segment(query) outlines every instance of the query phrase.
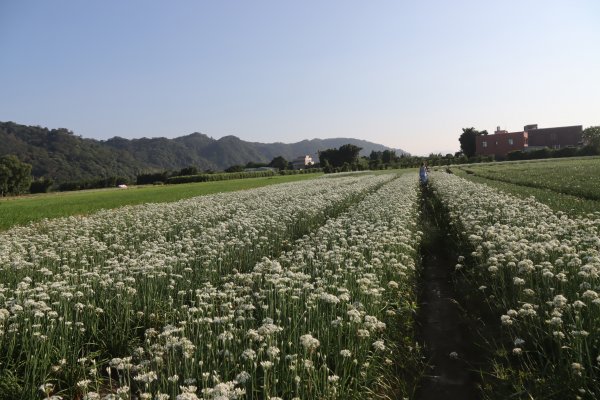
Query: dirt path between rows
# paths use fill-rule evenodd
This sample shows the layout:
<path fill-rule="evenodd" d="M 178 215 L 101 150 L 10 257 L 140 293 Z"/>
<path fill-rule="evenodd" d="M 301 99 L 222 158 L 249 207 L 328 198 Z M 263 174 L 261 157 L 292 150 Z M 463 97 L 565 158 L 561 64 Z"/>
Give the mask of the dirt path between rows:
<path fill-rule="evenodd" d="M 456 262 L 449 254 L 449 245 L 444 228 L 436 218 L 431 201 L 431 194 L 428 189 L 424 189 L 422 204 L 422 228 L 425 235 L 421 249 L 422 265 L 420 280 L 418 331 L 430 366 L 421 380 L 416 396 L 416 400 L 465 400 L 478 399 L 475 380 L 468 369 L 469 352 L 474 350 L 469 342 L 466 325 L 462 319 L 460 306 L 456 303 L 452 275 Z"/>

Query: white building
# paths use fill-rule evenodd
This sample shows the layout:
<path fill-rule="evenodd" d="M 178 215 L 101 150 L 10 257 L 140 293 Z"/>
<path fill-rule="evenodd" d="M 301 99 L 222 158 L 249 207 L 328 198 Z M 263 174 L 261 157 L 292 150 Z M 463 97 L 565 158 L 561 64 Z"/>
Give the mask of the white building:
<path fill-rule="evenodd" d="M 301 156 L 292 161 L 293 169 L 304 169 L 315 164 L 311 156 L 307 155 L 304 156 Z"/>

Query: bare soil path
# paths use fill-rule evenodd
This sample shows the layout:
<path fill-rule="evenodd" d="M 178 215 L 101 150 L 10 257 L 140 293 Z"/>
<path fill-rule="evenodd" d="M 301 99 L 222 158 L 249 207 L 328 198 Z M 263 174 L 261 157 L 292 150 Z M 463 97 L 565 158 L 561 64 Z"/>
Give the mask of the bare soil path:
<path fill-rule="evenodd" d="M 469 371 L 469 352 L 473 352 L 468 333 L 468 328 L 463 319 L 459 305 L 456 301 L 452 276 L 456 262 L 451 255 L 445 227 L 441 226 L 442 222 L 437 220 L 432 204 L 431 192 L 424 187 L 422 205 L 422 228 L 425 235 L 421 249 L 422 265 L 420 280 L 418 331 L 430 365 L 420 383 L 416 396 L 416 400 L 465 400 L 478 399 L 476 381 Z"/>

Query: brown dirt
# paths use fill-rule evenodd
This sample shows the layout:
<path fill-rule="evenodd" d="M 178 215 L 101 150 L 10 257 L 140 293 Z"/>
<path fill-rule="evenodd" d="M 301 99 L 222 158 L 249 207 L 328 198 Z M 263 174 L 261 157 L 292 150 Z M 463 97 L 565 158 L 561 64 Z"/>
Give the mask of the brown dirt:
<path fill-rule="evenodd" d="M 469 339 L 468 329 L 455 297 L 452 275 L 456 261 L 451 257 L 444 227 L 440 227 L 431 204 L 429 190 L 423 189 L 422 219 L 425 236 L 421 250 L 422 262 L 419 303 L 418 330 L 430 365 L 421 380 L 416 396 L 416 400 L 465 400 L 478 399 L 477 384 L 469 369 L 470 352 L 474 351 Z"/>

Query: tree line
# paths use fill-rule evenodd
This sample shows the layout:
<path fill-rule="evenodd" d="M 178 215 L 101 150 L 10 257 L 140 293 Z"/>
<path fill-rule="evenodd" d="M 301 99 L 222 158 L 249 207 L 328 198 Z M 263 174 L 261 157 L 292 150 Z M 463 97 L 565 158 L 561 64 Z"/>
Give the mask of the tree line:
<path fill-rule="evenodd" d="M 362 149 L 356 145 L 346 144 L 336 148 L 323 150 L 318 153 L 319 162 L 305 168 L 321 168 L 324 173 L 416 167 L 425 162 L 432 166 L 437 166 L 494 161 L 494 156 L 476 156 L 475 151 L 476 137 L 489 134 L 485 131 L 479 131 L 472 127 L 462 129 L 462 133 L 459 137 L 460 151 L 453 154 L 436 154 L 432 153 L 427 156 L 415 156 L 408 154 L 397 155 L 394 150 L 372 151 L 368 157 L 358 155 Z M 32 174 L 32 165 L 22 161 L 14 155 L 0 156 L 0 196 L 20 195 L 26 193 L 43 193 L 53 189 L 61 191 L 114 187 L 118 185 L 133 183 L 128 177 L 112 176 L 66 182 L 56 185 L 50 178 L 44 177 L 33 179 Z M 529 152 L 516 151 L 508 154 L 507 159 L 512 160 L 593 155 L 600 155 L 600 126 L 593 126 L 583 130 L 583 138 L 585 146 L 578 148 L 549 149 L 547 148 Z M 135 184 L 155 184 L 166 183 L 176 177 L 194 176 L 220 173 L 224 171 L 201 170 L 196 166 L 190 166 L 177 170 L 156 171 L 136 174 Z M 244 165 L 233 165 L 226 169 L 223 173 L 241 173 L 248 169 L 266 167 L 281 171 L 293 170 L 293 164 L 281 156 L 276 156 L 269 163 L 249 162 Z M 211 180 L 204 176 L 202 180 Z"/>
<path fill-rule="evenodd" d="M 28 192 L 32 181 L 31 174 L 32 167 L 30 164 L 22 162 L 14 155 L 9 155 L 7 156 L 0 157 L 0 194 L 2 197 L 12 195 L 19 195 Z"/>

